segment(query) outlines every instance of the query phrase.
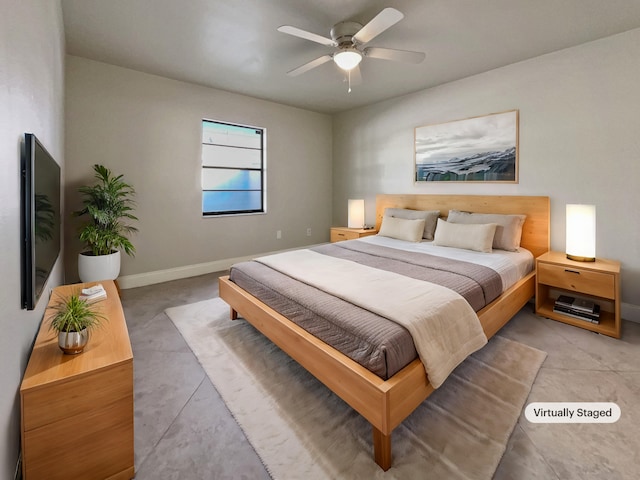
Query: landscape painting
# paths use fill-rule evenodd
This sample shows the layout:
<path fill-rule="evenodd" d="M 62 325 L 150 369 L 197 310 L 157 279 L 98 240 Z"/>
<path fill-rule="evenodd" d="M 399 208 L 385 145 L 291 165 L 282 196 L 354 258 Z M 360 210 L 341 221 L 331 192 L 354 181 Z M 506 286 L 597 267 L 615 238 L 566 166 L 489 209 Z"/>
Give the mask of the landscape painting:
<path fill-rule="evenodd" d="M 518 183 L 518 110 L 510 111 L 415 128 L 415 182 L 499 182 Z"/>

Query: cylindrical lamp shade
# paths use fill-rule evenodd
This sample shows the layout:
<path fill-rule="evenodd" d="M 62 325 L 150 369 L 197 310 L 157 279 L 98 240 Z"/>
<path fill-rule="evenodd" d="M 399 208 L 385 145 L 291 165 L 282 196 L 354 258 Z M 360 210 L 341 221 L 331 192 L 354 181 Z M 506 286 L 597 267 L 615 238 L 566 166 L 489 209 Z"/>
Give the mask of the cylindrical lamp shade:
<path fill-rule="evenodd" d="M 596 225 L 596 208 L 594 205 L 566 204 L 566 254 L 569 259 L 580 261 L 595 261 Z"/>
<path fill-rule="evenodd" d="M 365 214 L 364 199 L 348 199 L 348 228 L 363 228 L 365 224 Z"/>

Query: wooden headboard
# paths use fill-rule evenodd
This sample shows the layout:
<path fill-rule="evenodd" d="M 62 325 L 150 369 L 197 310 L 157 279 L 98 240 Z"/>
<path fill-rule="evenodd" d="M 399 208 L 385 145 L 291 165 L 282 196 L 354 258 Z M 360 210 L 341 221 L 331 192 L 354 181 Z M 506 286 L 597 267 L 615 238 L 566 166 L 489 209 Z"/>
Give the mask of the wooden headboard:
<path fill-rule="evenodd" d="M 450 209 L 479 213 L 518 214 L 525 214 L 526 218 L 522 233 L 521 245 L 533 253 L 535 257 L 550 250 L 550 204 L 549 197 L 543 196 L 499 196 L 477 195 L 441 195 L 419 194 L 378 194 L 376 198 L 376 227 L 379 231 L 385 208 L 403 208 L 419 210 L 440 210 L 442 217 L 446 218 Z"/>

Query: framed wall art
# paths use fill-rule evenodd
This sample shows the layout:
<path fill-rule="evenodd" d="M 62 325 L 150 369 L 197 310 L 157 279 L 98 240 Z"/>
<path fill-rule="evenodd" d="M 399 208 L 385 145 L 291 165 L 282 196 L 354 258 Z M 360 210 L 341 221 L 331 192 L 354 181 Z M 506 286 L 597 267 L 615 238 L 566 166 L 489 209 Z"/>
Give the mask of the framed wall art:
<path fill-rule="evenodd" d="M 415 128 L 415 182 L 493 182 L 518 183 L 518 110 L 510 111 Z"/>

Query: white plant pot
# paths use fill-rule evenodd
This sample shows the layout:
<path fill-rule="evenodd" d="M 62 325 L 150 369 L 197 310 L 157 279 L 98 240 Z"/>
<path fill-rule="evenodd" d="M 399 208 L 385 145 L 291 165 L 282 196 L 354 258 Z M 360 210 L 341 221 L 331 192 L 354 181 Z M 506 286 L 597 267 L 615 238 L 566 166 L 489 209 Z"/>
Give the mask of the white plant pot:
<path fill-rule="evenodd" d="M 119 274 L 121 261 L 120 250 L 111 254 L 95 256 L 81 253 L 78 257 L 78 271 L 81 282 L 91 282 L 105 280 L 116 280 Z"/>
<path fill-rule="evenodd" d="M 79 332 L 58 332 L 58 343 L 59 347 L 64 353 L 69 355 L 81 353 L 88 342 L 89 336 L 89 331 L 85 328 Z"/>

